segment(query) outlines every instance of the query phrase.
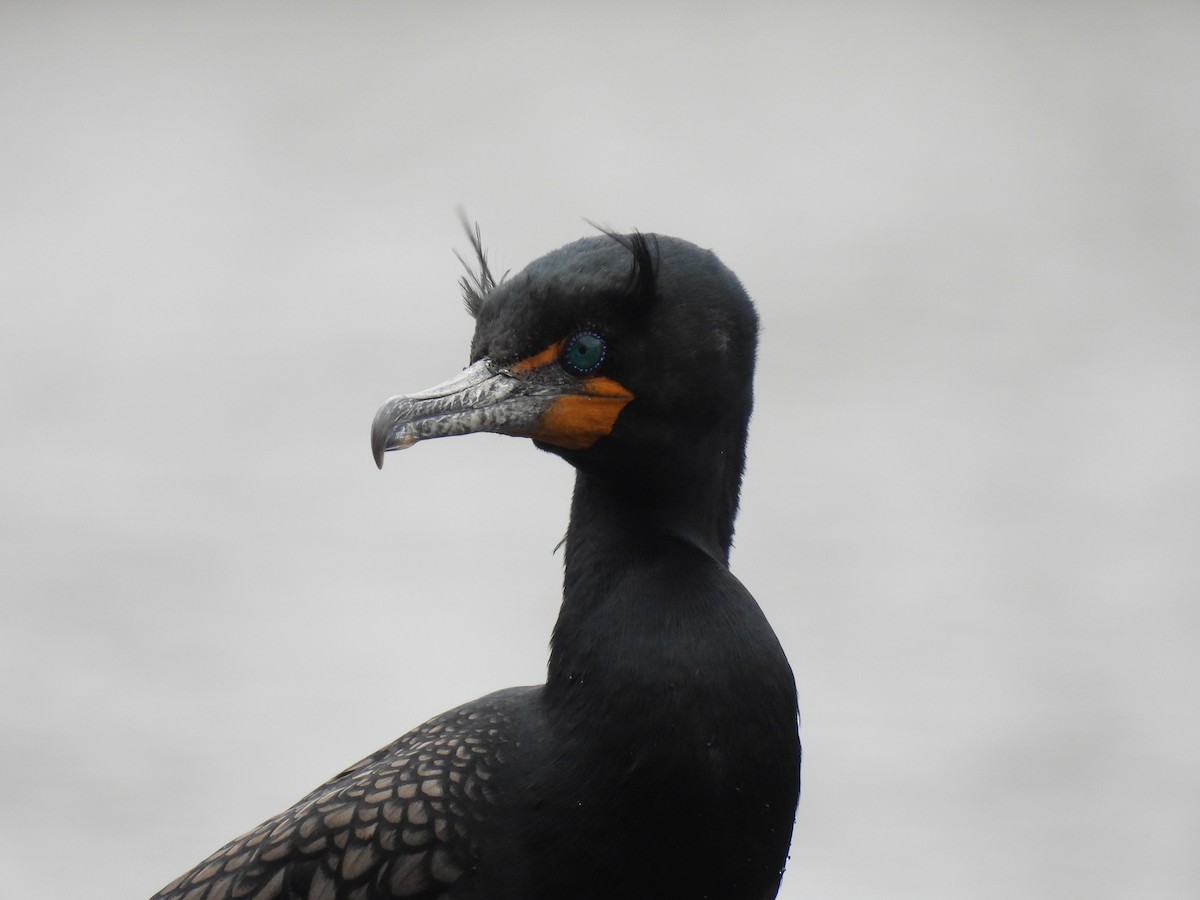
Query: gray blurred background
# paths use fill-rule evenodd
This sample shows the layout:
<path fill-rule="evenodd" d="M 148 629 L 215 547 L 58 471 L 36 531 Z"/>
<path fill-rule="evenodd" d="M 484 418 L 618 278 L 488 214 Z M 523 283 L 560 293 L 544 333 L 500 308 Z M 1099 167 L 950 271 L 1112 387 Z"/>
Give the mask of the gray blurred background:
<path fill-rule="evenodd" d="M 465 365 L 472 324 L 459 306 L 457 205 L 479 220 L 500 272 L 590 231 L 584 220 L 677 235 L 716 249 L 756 297 L 765 326 L 734 569 L 759 598 L 791 656 L 801 690 L 806 779 L 784 898 L 1197 897 L 1200 893 L 1200 11 L 1198 3 L 889 3 L 841 4 L 433 4 L 5 3 L 0 13 L 0 614 L 0 864 L 6 897 L 143 898 L 215 848 L 425 717 L 501 686 L 541 681 L 557 600 L 571 470 L 525 442 L 486 435 L 420 446 L 375 471 L 366 441 L 372 414 L 387 396 L 440 381 Z"/>

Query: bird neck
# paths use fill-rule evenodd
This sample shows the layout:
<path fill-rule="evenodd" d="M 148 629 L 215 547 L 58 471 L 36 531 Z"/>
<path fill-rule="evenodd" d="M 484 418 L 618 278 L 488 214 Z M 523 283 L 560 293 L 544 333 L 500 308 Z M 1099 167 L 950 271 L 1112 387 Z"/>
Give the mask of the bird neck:
<path fill-rule="evenodd" d="M 577 476 L 566 542 L 563 603 L 552 641 L 548 684 L 565 684 L 584 670 L 593 671 L 604 659 L 627 652 L 633 640 L 661 640 L 664 620 L 696 619 L 707 614 L 699 605 L 674 601 L 675 588 L 694 577 L 731 578 L 727 566 L 733 515 L 721 515 L 721 502 L 714 491 L 686 490 L 663 480 L 654 486 L 626 478 L 618 480 L 581 470 Z M 663 602 L 645 602 L 647 596 Z"/>
<path fill-rule="evenodd" d="M 632 475 L 627 472 L 618 477 L 580 470 L 576 478 L 566 539 L 566 571 L 598 562 L 613 571 L 620 570 L 624 561 L 662 553 L 664 544 L 689 544 L 726 567 L 728 563 L 740 478 L 740 460 L 729 501 L 724 478 L 713 478 L 717 464 L 691 478 L 687 469 L 664 464 L 661 468 Z"/>

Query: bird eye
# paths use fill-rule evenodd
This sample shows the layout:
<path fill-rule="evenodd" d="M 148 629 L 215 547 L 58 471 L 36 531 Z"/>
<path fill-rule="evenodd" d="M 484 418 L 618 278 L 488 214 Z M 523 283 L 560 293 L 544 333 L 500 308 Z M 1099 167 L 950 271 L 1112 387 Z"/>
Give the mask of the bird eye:
<path fill-rule="evenodd" d="M 603 338 L 593 332 L 585 331 L 577 334 L 567 341 L 562 353 L 561 362 L 566 369 L 576 375 L 583 375 L 593 371 L 598 368 L 604 359 L 606 348 Z"/>

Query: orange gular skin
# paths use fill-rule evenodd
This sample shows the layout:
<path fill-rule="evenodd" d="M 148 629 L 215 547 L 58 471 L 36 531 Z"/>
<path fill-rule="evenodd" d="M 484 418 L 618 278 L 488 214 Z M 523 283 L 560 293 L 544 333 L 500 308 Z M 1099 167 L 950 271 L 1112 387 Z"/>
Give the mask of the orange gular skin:
<path fill-rule="evenodd" d="M 610 433 L 621 411 L 635 396 L 616 381 L 601 377 L 584 379 L 583 386 L 585 393 L 564 396 L 554 401 L 543 413 L 531 437 L 537 440 L 567 449 L 577 450 L 588 449 L 600 438 Z"/>
<path fill-rule="evenodd" d="M 588 449 L 600 438 L 610 434 L 621 411 L 635 396 L 618 382 L 608 378 L 596 376 L 581 379 L 581 392 L 561 396 L 548 405 L 529 436 L 533 439 L 567 449 L 578 450 Z M 508 370 L 515 374 L 529 372 L 558 362 L 565 340 L 551 345 L 542 351 L 515 363 Z"/>

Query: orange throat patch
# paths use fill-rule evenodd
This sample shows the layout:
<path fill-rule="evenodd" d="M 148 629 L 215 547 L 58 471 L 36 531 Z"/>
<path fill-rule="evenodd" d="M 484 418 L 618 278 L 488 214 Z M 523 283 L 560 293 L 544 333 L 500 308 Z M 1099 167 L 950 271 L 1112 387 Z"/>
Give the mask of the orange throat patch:
<path fill-rule="evenodd" d="M 567 449 L 586 449 L 611 432 L 620 413 L 629 402 L 634 399 L 634 395 L 615 380 L 596 376 L 583 381 L 584 393 L 564 396 L 555 400 L 540 417 L 532 438 Z"/>

